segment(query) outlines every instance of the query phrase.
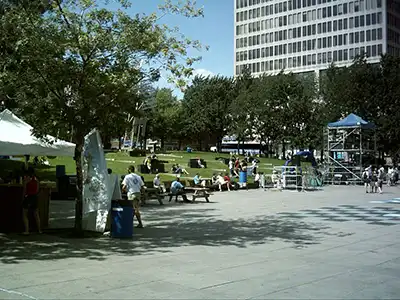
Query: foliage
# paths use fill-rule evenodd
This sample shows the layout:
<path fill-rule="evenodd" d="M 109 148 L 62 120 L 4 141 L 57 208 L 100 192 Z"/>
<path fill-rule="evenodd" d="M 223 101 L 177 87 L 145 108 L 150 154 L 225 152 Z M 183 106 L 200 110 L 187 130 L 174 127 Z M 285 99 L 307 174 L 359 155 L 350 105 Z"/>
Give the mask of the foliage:
<path fill-rule="evenodd" d="M 400 119 L 400 115 L 397 108 L 399 104 L 400 84 L 400 78 L 398 71 L 400 61 L 397 57 L 386 55 L 381 58 L 380 63 L 375 65 L 368 63 L 366 57 L 361 56 L 356 58 L 351 66 L 344 68 L 339 68 L 332 65 L 328 70 L 322 81 L 321 94 L 324 103 L 324 118 L 325 122 L 333 121 L 350 113 L 355 113 L 370 122 L 374 122 L 377 126 L 377 139 L 378 149 L 383 152 L 392 155 L 394 159 L 400 148 L 400 136 L 397 129 Z"/>
<path fill-rule="evenodd" d="M 0 60 L 3 97 L 13 98 L 18 107 L 28 121 L 34 126 L 36 135 L 53 134 L 70 126 L 73 127 L 73 140 L 76 144 L 76 164 L 78 179 L 78 191 L 82 189 L 81 156 L 84 136 L 94 127 L 105 131 L 120 117 L 122 112 L 133 115 L 137 113 L 138 93 L 138 85 L 144 80 L 158 80 L 161 70 L 167 70 L 171 75 L 170 79 L 183 86 L 185 77 L 191 74 L 193 62 L 199 61 L 200 57 L 189 57 L 189 48 L 202 49 L 200 42 L 187 39 L 176 29 L 160 24 L 160 18 L 166 14 L 176 14 L 192 17 L 202 16 L 202 11 L 193 6 L 191 1 L 174 4 L 167 0 L 158 13 L 130 16 L 125 9 L 130 5 L 129 1 L 119 0 L 120 10 L 112 10 L 105 8 L 106 1 L 82 0 L 53 0 L 45 14 L 38 14 L 37 10 L 20 2 L 7 7 L 7 13 L 1 16 L 0 22 L 4 32 L 1 42 L 6 53 Z M 78 211 L 77 222 L 82 218 Z M 80 198 L 77 206 L 81 205 Z"/>
<path fill-rule="evenodd" d="M 252 89 L 254 85 L 258 81 L 251 76 L 250 70 L 246 68 L 239 78 L 237 78 L 235 82 L 235 88 L 234 97 L 231 104 L 230 109 L 230 114 L 231 121 L 229 129 L 230 134 L 234 135 L 238 141 L 242 142 L 246 140 L 254 137 L 254 122 L 256 118 L 254 114 L 255 112 L 255 100 L 253 92 L 252 94 Z"/>
<path fill-rule="evenodd" d="M 217 145 L 220 145 L 223 137 L 227 134 L 227 130 L 230 122 L 229 114 L 229 110 L 232 100 L 234 85 L 233 79 L 231 78 L 219 76 L 209 77 L 204 77 L 196 76 L 193 81 L 191 86 L 189 86 L 184 96 L 183 103 L 187 122 L 186 126 L 189 132 L 195 136 L 210 135 L 215 137 L 217 141 Z"/>
<path fill-rule="evenodd" d="M 171 90 L 166 88 L 156 90 L 155 95 L 155 104 L 148 116 L 150 122 L 149 126 L 150 130 L 150 135 L 161 140 L 161 146 L 163 149 L 165 140 L 173 136 L 177 139 L 176 133 L 179 133 L 181 128 L 179 128 L 181 115 L 182 115 L 182 108 L 181 104 L 173 94 Z"/>

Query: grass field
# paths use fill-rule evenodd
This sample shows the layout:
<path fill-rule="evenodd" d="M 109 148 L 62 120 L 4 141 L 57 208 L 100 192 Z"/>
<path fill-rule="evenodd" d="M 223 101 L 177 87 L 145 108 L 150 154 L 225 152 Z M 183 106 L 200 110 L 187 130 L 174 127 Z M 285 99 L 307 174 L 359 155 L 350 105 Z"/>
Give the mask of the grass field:
<path fill-rule="evenodd" d="M 229 158 L 229 154 L 225 154 L 206 152 L 197 152 L 193 153 L 179 152 L 173 152 L 166 154 L 158 154 L 158 159 L 168 161 L 165 168 L 166 173 L 161 174 L 162 180 L 172 180 L 174 176 L 171 171 L 172 164 L 178 163 L 188 171 L 190 175 L 184 175 L 181 177 L 193 178 L 197 172 L 204 178 L 210 178 L 213 173 L 229 172 L 228 166 L 215 159 L 219 157 Z M 107 167 L 112 169 L 113 173 L 121 175 L 126 174 L 127 166 L 132 165 L 137 166 L 143 163 L 144 157 L 130 157 L 126 152 L 114 152 L 106 154 Z M 66 174 L 71 175 L 75 174 L 75 162 L 72 158 L 66 157 L 58 157 L 49 160 L 51 166 L 41 166 L 36 168 L 37 174 L 42 181 L 56 181 L 56 174 L 55 176 L 56 165 L 66 165 Z M 9 160 L 0 160 L 0 177 L 5 177 L 10 172 L 16 169 L 21 169 L 22 162 Z M 259 170 L 265 173 L 272 173 L 272 165 L 283 165 L 284 161 L 274 159 L 260 158 Z M 190 158 L 197 158 L 198 156 L 207 162 L 207 169 L 192 169 L 187 166 Z M 150 181 L 154 178 L 154 174 L 142 174 L 146 181 Z"/>

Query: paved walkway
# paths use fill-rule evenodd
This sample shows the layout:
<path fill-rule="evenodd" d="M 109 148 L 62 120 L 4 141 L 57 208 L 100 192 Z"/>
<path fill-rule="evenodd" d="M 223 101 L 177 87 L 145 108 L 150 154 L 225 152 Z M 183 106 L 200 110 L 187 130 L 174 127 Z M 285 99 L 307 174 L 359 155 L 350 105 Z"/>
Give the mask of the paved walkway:
<path fill-rule="evenodd" d="M 357 187 L 327 187 L 324 191 L 304 193 L 292 192 L 266 192 L 258 190 L 218 193 L 213 196 L 213 203 L 182 204 L 168 203 L 163 207 L 153 204 L 143 209 L 143 216 L 146 228 L 135 231 L 135 238 L 129 241 L 106 238 L 75 240 L 53 235 L 23 237 L 17 236 L 0 236 L 0 299 L 400 299 L 400 220 L 386 215 L 400 214 L 400 204 L 369 203 L 375 200 L 388 200 L 400 196 L 400 188 L 389 188 L 384 195 L 364 194 L 362 189 Z"/>

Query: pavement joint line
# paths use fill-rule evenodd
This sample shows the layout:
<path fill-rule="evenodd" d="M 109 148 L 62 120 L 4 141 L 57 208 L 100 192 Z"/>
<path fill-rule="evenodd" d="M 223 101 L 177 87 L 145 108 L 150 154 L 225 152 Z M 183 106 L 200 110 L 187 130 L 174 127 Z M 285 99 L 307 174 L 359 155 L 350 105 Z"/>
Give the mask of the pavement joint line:
<path fill-rule="evenodd" d="M 370 249 L 370 250 L 358 253 L 359 255 L 362 254 L 373 252 L 378 250 L 385 249 L 389 247 L 391 247 L 395 245 L 399 245 L 400 243 L 392 243 L 394 244 L 384 245 L 386 246 Z"/>
<path fill-rule="evenodd" d="M 211 285 L 204 287 L 203 287 L 198 290 L 205 290 L 212 289 L 216 287 L 224 286 L 229 284 L 241 282 L 248 280 L 250 278 L 243 278 L 245 279 L 234 280 L 230 280 L 232 281 L 225 282 L 218 284 Z"/>
<path fill-rule="evenodd" d="M 2 288 L 0 286 L 0 292 L 4 292 L 8 294 L 12 294 L 24 297 L 30 299 L 35 300 L 39 300 L 39 298 L 36 298 L 27 294 L 23 293 L 13 290 Z"/>
<path fill-rule="evenodd" d="M 146 284 L 161 282 L 169 283 L 171 284 L 178 285 L 187 289 L 194 291 L 198 290 L 199 289 L 191 288 L 190 287 L 177 283 L 172 283 L 166 280 L 160 279 L 156 280 L 153 280 L 134 284 L 124 285 L 112 288 L 108 288 L 103 290 L 98 290 L 93 294 L 98 294 L 105 291 L 109 291 L 118 290 L 126 288 L 138 286 Z M 88 293 L 81 293 L 76 295 L 81 295 L 86 294 Z"/>
<path fill-rule="evenodd" d="M 306 253 L 298 255 L 299 257 L 303 257 L 308 255 L 311 254 L 315 254 L 321 252 L 325 252 L 334 249 L 347 246 L 348 245 L 352 245 L 373 239 L 376 237 L 372 237 L 374 238 L 365 239 L 357 241 L 352 243 L 348 243 L 337 246 L 330 248 L 317 250 L 310 253 Z M 231 266 L 224 268 L 218 269 L 215 271 L 219 271 L 232 269 L 239 268 L 245 266 L 249 266 L 269 261 L 267 260 L 260 260 L 262 261 L 253 262 L 240 265 Z M 377 248 L 372 250 L 358 253 L 353 254 L 358 255 L 366 253 L 377 250 L 378 249 L 385 248 L 394 245 L 399 244 L 397 243 L 393 243 L 395 244 L 388 245 L 384 247 Z M 269 252 L 273 252 L 289 248 L 292 248 L 292 246 L 287 246 L 289 247 L 278 248 L 280 249 L 275 249 Z M 386 233 L 388 234 L 381 235 L 379 236 L 383 236 L 391 234 L 392 233 Z"/>
<path fill-rule="evenodd" d="M 355 269 L 349 270 L 324 277 L 323 277 L 307 282 L 286 287 L 275 291 L 264 294 L 254 296 L 254 297 L 249 298 L 247 299 L 252 299 L 260 297 L 266 296 L 284 291 L 299 287 L 311 284 L 318 282 L 344 274 L 348 273 L 352 273 L 356 271 L 363 269 L 361 268 L 357 268 Z"/>
<path fill-rule="evenodd" d="M 313 251 L 312 253 L 316 253 L 324 251 L 328 251 L 334 249 L 347 246 L 348 245 L 352 245 L 365 241 L 371 240 L 377 238 L 375 237 L 371 237 L 369 238 L 349 243 L 344 244 L 329 248 L 320 250 Z M 233 269 L 238 267 L 251 265 L 253 264 L 257 264 L 260 262 L 255 262 L 253 263 L 248 263 L 243 265 L 231 266 L 232 267 L 218 269 L 218 270 Z M 288 247 L 284 247 L 272 250 L 269 252 L 274 252 L 283 250 L 284 249 L 292 248 L 292 246 L 286 246 Z M 162 254 L 158 257 L 172 256 L 176 256 L 181 255 L 178 253 L 174 254 L 168 253 L 170 254 Z M 50 269 L 42 272 L 46 272 L 55 271 L 59 269 L 59 268 L 55 269 Z M 392 234 L 390 233 L 385 233 L 387 234 L 379 235 L 380 236 L 386 236 Z M 149 256 L 145 259 L 154 259 L 154 257 L 153 256 Z M 36 272 L 22 273 L 23 274 L 27 274 L 36 273 L 37 271 Z M 138 259 L 136 258 L 132 259 L 128 260 L 130 261 L 134 261 Z M 371 251 L 365 251 L 365 252 L 358 253 L 361 254 L 366 253 Z M 119 259 L 118 261 L 117 259 L 116 263 L 120 263 Z M 0 278 L 3 277 L 8 277 L 6 276 L 1 276 L 0 274 Z M 373 249 L 372 251 L 379 249 L 381 248 L 376 248 L 378 249 Z M 123 262 L 127 262 L 125 258 Z M 79 263 L 77 263 L 73 265 L 79 265 Z M 379 230 L 379 228 L 375 229 L 373 230 Z M 299 256 L 301 256 L 308 255 L 306 254 L 302 255 Z M 336 237 L 332 237 L 333 240 Z M 92 264 L 95 265 L 95 263 Z"/>
<path fill-rule="evenodd" d="M 340 275 L 346 274 L 350 274 L 363 269 L 363 267 L 358 267 L 360 268 L 357 268 L 338 273 L 324 277 L 323 277 L 304 283 L 290 286 L 271 292 L 264 294 L 257 295 L 247 299 L 252 299 L 261 297 L 266 296 L 284 291 L 303 286 L 312 284 L 318 282 L 328 279 L 336 277 Z M 393 258 L 380 263 L 379 263 L 373 266 L 378 266 L 385 263 L 392 261 L 399 258 Z"/>
<path fill-rule="evenodd" d="M 111 274 L 111 272 L 106 272 L 108 273 L 100 274 L 102 275 L 88 276 L 79 278 L 64 280 L 57 281 L 45 283 L 44 284 L 42 283 L 27 285 L 15 288 L 15 290 L 17 290 L 31 287 L 40 286 L 52 285 L 53 284 L 65 283 L 82 280 L 86 279 L 90 279 L 100 277 Z M 42 272 L 45 273 L 46 271 Z M 59 270 L 58 268 L 57 270 Z"/>

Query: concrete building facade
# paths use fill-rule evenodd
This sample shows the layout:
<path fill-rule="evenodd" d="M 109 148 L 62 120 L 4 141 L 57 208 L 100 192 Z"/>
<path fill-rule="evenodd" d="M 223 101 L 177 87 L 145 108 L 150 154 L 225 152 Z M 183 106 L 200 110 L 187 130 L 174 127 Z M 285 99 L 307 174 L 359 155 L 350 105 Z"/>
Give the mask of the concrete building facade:
<path fill-rule="evenodd" d="M 279 73 L 283 69 L 297 73 L 325 70 L 333 62 L 339 66 L 349 65 L 358 54 L 366 53 L 369 62 L 374 63 L 379 62 L 381 53 L 390 53 L 400 55 L 400 6 L 398 0 L 287 0 L 234 0 L 235 35 L 235 53 L 234 72 L 235 76 L 240 75 L 247 65 L 254 75 Z"/>

